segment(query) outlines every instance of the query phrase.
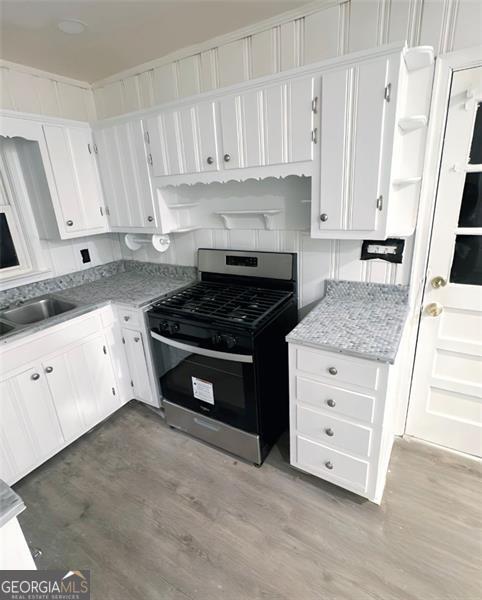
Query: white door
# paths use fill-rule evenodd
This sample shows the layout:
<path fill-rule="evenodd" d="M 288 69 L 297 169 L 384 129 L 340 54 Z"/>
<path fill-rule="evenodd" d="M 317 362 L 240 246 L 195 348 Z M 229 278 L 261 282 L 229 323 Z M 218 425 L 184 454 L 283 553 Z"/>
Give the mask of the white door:
<path fill-rule="evenodd" d="M 155 230 L 156 222 L 148 164 L 148 154 L 146 148 L 143 128 L 141 120 L 135 120 L 95 131 L 95 138 L 98 150 L 97 158 L 99 165 L 109 219 L 110 226 L 114 229 L 124 231 L 148 229 Z"/>
<path fill-rule="evenodd" d="M 44 373 L 39 365 L 28 369 L 18 375 L 7 379 L 0 383 L 0 443 L 2 459 L 0 466 L 0 477 L 10 484 L 18 479 L 41 463 L 63 445 L 63 438 Z"/>
<path fill-rule="evenodd" d="M 481 456 L 482 444 L 481 418 L 482 414 L 482 67 L 455 72 L 453 77 L 439 181 L 422 314 L 407 425 L 408 434 L 469 454 Z"/>
<path fill-rule="evenodd" d="M 96 163 L 93 154 L 93 145 L 89 128 L 66 127 L 58 125 L 44 125 L 43 128 L 60 205 L 60 212 L 57 216 L 60 231 L 70 237 L 92 233 L 106 231 L 106 221 L 103 211 L 103 200 Z"/>
<path fill-rule="evenodd" d="M 127 359 L 132 382 L 134 397 L 139 400 L 152 405 L 156 405 L 153 399 L 152 394 L 147 367 L 147 361 L 142 332 L 128 329 L 122 329 L 122 335 L 125 343 Z"/>

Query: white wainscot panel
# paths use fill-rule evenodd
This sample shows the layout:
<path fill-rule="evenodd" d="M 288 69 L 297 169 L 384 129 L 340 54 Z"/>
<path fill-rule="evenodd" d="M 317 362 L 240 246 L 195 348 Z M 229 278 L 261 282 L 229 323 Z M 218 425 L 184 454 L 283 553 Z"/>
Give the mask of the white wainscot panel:
<path fill-rule="evenodd" d="M 217 60 L 217 49 L 212 49 L 205 52 L 201 53 L 200 60 L 200 82 L 202 91 L 207 91 L 212 90 L 218 87 Z"/>
<path fill-rule="evenodd" d="M 178 93 L 176 75 L 176 66 L 173 62 L 154 69 L 153 74 L 154 100 L 155 104 L 171 101 L 178 97 Z"/>
<path fill-rule="evenodd" d="M 446 44 L 444 32 L 447 24 L 446 21 L 448 14 L 448 0 L 424 0 L 423 5 L 420 29 L 420 38 L 419 43 L 422 45 L 429 45 L 433 46 L 436 55 L 446 51 Z"/>
<path fill-rule="evenodd" d="M 217 49 L 218 51 L 219 84 L 221 87 L 239 83 L 248 79 L 247 50 L 246 46 L 247 44 L 247 39 L 241 39 L 221 46 Z"/>
<path fill-rule="evenodd" d="M 337 248 L 339 255 L 339 267 L 337 275 L 339 279 L 344 279 L 358 281 L 362 281 L 364 272 L 363 261 L 360 260 L 361 246 L 362 242 L 359 240 L 340 240 Z"/>
<path fill-rule="evenodd" d="M 116 81 L 118 82 L 111 83 L 96 89 L 94 93 L 99 118 L 106 118 L 123 113 L 124 112 L 122 102 L 123 97 L 122 94 L 121 81 Z"/>
<path fill-rule="evenodd" d="M 94 105 L 93 95 L 91 90 L 73 85 L 57 82 L 57 88 L 61 111 L 61 117 L 85 121 L 91 120 L 95 120 L 96 116 L 96 111 Z M 117 92 L 115 104 L 120 103 L 120 93 Z"/>
<path fill-rule="evenodd" d="M 252 230 L 229 230 L 228 233 L 228 247 L 234 249 L 256 249 L 256 231 Z"/>
<path fill-rule="evenodd" d="M 138 74 L 122 80 L 123 96 L 123 104 L 125 112 L 129 112 L 141 109 L 143 106 L 141 99 L 139 84 L 139 78 Z"/>
<path fill-rule="evenodd" d="M 303 22 L 302 18 L 297 20 L 285 23 L 280 26 L 280 60 L 281 62 L 280 69 L 285 70 L 293 68 L 301 65 L 301 34 Z"/>
<path fill-rule="evenodd" d="M 9 75 L 9 70 L 5 67 L 0 67 L 0 107 L 4 109 L 14 109 L 14 102 L 12 96 L 10 92 Z"/>
<path fill-rule="evenodd" d="M 381 0 L 351 0 L 350 9 L 348 52 L 353 52 L 376 47 L 378 43 L 379 8 Z"/>
<path fill-rule="evenodd" d="M 50 79 L 38 77 L 35 77 L 35 91 L 36 91 L 42 114 L 53 116 L 58 116 L 62 114 L 59 102 L 56 82 Z"/>
<path fill-rule="evenodd" d="M 196 248 L 214 248 L 214 239 L 213 230 L 204 229 L 202 230 L 198 230 L 194 232 L 194 239 Z"/>
<path fill-rule="evenodd" d="M 138 75 L 138 83 L 141 102 L 141 108 L 148 108 L 154 105 L 153 78 L 153 69 L 143 72 Z"/>
<path fill-rule="evenodd" d="M 255 233 L 257 233 L 256 249 L 264 251 L 279 251 L 280 247 L 280 235 L 283 233 L 279 231 L 273 231 L 259 230 Z"/>
<path fill-rule="evenodd" d="M 197 250 L 194 232 L 189 232 L 181 234 L 175 234 L 175 250 L 176 264 L 188 266 L 195 266 L 197 263 Z"/>
<path fill-rule="evenodd" d="M 35 88 L 35 77 L 29 74 L 22 72 L 13 70 L 9 70 L 9 76 L 8 76 L 10 92 L 15 110 L 24 112 L 41 113 L 41 108 L 40 103 Z"/>
<path fill-rule="evenodd" d="M 334 6 L 306 16 L 304 22 L 304 63 L 308 64 L 337 56 L 340 44 L 340 38 L 341 30 L 340 26 L 341 10 L 340 6 Z"/>
<path fill-rule="evenodd" d="M 416 45 L 415 32 L 418 31 L 418 23 L 416 24 L 414 20 L 420 21 L 421 10 L 415 11 L 412 0 L 392 0 L 390 3 L 389 19 L 387 25 L 389 30 L 385 32 L 385 42 L 390 43 L 402 42 L 407 41 L 409 45 Z M 412 20 L 410 18 L 412 14 Z"/>
<path fill-rule="evenodd" d="M 201 89 L 200 78 L 200 55 L 197 54 L 178 61 L 178 80 L 179 96 L 182 97 L 194 95 L 200 93 Z"/>
<path fill-rule="evenodd" d="M 279 68 L 278 61 L 278 28 L 273 28 L 251 36 L 251 69 L 252 67 L 251 77 L 254 78 L 272 74 L 277 72 Z"/>
<path fill-rule="evenodd" d="M 334 242 L 330 240 L 319 240 L 310 238 L 308 235 L 303 235 L 301 242 L 302 249 L 301 254 L 299 278 L 300 280 L 300 306 L 305 306 L 321 298 L 324 292 L 324 283 L 326 278 L 333 278 L 333 272 Z"/>
<path fill-rule="evenodd" d="M 453 50 L 456 50 L 482 44 L 482 3 L 478 0 L 459 0 L 455 24 L 455 30 L 453 42 Z"/>

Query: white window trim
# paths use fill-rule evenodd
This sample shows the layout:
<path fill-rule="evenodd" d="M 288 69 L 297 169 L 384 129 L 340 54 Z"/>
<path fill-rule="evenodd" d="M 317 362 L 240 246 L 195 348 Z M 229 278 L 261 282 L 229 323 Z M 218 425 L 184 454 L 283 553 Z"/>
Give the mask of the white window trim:
<path fill-rule="evenodd" d="M 32 272 L 33 268 L 28 246 L 25 240 L 18 213 L 12 200 L 12 196 L 9 182 L 5 181 L 4 173 L 9 173 L 3 169 L 0 173 L 0 213 L 5 214 L 12 239 L 19 263 L 18 265 L 11 267 L 0 269 L 0 281 L 4 281 L 28 274 Z M 2 167 L 7 167 L 2 159 Z"/>

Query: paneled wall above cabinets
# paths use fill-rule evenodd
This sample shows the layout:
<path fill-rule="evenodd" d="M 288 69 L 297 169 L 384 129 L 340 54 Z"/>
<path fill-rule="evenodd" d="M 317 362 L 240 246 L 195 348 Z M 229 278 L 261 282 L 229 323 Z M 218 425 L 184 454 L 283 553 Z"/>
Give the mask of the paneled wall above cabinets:
<path fill-rule="evenodd" d="M 409 46 L 426 45 L 433 46 L 436 54 L 482 44 L 481 22 L 482 5 L 475 0 L 378 0 L 322 0 L 310 3 L 298 10 L 198 45 L 131 69 L 94 84 L 94 93 L 99 119 L 149 107 L 195 94 L 238 83 L 354 52 L 375 48 L 384 44 L 407 41 Z"/>

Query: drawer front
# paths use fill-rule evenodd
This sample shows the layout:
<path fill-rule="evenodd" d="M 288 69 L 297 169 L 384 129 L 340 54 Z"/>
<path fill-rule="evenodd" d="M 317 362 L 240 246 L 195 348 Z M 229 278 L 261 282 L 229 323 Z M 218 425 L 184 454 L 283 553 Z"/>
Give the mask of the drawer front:
<path fill-rule="evenodd" d="M 141 318 L 139 312 L 139 311 L 132 310 L 120 308 L 118 308 L 118 313 L 121 326 L 134 327 L 136 328 L 140 327 Z"/>
<path fill-rule="evenodd" d="M 343 382 L 372 389 L 377 389 L 380 368 L 378 364 L 374 362 L 361 359 L 342 357 L 338 354 L 306 349 L 297 347 L 296 366 L 298 370 L 318 376 L 329 378 L 335 385 L 339 382 Z"/>
<path fill-rule="evenodd" d="M 337 483 L 339 480 L 341 486 L 343 481 L 349 483 L 350 487 L 362 492 L 366 491 L 369 465 L 368 462 L 352 457 L 320 444 L 297 435 L 296 444 L 298 466 L 303 469 L 322 478 Z"/>
<path fill-rule="evenodd" d="M 297 429 L 299 433 L 327 445 L 352 453 L 368 457 L 370 453 L 370 448 L 372 433 L 370 428 L 352 424 L 342 420 L 309 409 L 301 406 L 297 406 Z"/>
<path fill-rule="evenodd" d="M 295 383 L 296 397 L 297 401 L 334 414 L 343 416 L 368 423 L 372 423 L 374 416 L 375 397 L 339 388 L 295 375 Z"/>

